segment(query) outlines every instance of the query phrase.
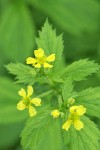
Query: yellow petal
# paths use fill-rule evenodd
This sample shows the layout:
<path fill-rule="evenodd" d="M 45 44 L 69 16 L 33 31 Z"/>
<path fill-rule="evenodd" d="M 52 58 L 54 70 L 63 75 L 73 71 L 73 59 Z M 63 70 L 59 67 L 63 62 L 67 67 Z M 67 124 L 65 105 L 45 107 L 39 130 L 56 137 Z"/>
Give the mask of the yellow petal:
<path fill-rule="evenodd" d="M 84 126 L 82 121 L 78 120 L 75 120 L 74 122 L 74 126 L 76 130 L 81 130 L 83 127 Z"/>
<path fill-rule="evenodd" d="M 70 107 L 70 111 L 69 109 L 70 113 L 75 113 L 78 108 L 78 106 L 74 106 Z"/>
<path fill-rule="evenodd" d="M 45 69 L 46 68 L 52 68 L 54 66 L 47 63 L 43 63 Z"/>
<path fill-rule="evenodd" d="M 26 63 L 29 64 L 34 64 L 38 61 L 37 60 L 31 57 L 29 57 L 26 59 Z"/>
<path fill-rule="evenodd" d="M 34 50 L 34 53 L 35 57 L 39 58 L 44 56 L 44 50 L 40 48 L 38 50 Z"/>
<path fill-rule="evenodd" d="M 19 110 L 23 110 L 27 107 L 26 106 L 24 103 L 23 105 L 23 101 L 20 101 L 17 105 L 17 109 Z"/>
<path fill-rule="evenodd" d="M 72 121 L 70 120 L 67 121 L 63 124 L 62 129 L 66 129 L 64 130 L 68 131 L 71 125 Z"/>
<path fill-rule="evenodd" d="M 77 111 L 76 109 L 77 115 L 81 116 L 82 115 L 86 112 L 86 108 L 81 105 L 79 107 L 78 105 Z"/>
<path fill-rule="evenodd" d="M 54 118 L 58 118 L 60 114 L 60 111 L 57 109 L 56 109 L 52 111 L 51 114 L 53 117 Z"/>
<path fill-rule="evenodd" d="M 30 117 L 32 117 L 36 115 L 37 113 L 36 109 L 32 106 L 29 106 L 29 111 Z"/>
<path fill-rule="evenodd" d="M 52 54 L 46 58 L 46 61 L 51 62 L 55 60 L 55 54 Z"/>
<path fill-rule="evenodd" d="M 27 86 L 27 95 L 28 97 L 32 95 L 33 93 L 33 87 L 31 86 Z"/>
<path fill-rule="evenodd" d="M 41 106 L 41 99 L 39 98 L 34 98 L 31 100 L 32 101 L 30 102 L 36 106 Z"/>
<path fill-rule="evenodd" d="M 35 68 L 41 68 L 41 66 L 39 63 L 35 65 L 34 64 Z"/>
<path fill-rule="evenodd" d="M 23 97 L 26 97 L 26 93 L 24 89 L 22 87 L 20 91 L 18 91 L 18 94 Z"/>

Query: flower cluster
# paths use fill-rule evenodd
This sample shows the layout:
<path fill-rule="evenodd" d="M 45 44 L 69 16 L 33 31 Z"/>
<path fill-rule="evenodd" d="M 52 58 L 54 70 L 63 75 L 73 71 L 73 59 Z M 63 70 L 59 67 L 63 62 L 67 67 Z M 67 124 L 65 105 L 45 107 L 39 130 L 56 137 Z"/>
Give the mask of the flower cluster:
<path fill-rule="evenodd" d="M 51 68 L 54 66 L 48 63 L 51 62 L 53 62 L 55 59 L 55 54 L 50 54 L 52 55 L 47 56 L 44 54 L 44 50 L 41 48 L 37 49 L 39 50 L 34 50 L 34 52 L 35 58 L 31 57 L 29 57 L 26 59 L 26 63 L 28 64 L 32 64 L 32 66 L 34 66 L 36 68 L 41 68 L 43 66 L 45 68 Z"/>
<path fill-rule="evenodd" d="M 72 125 L 74 125 L 74 127 L 76 130 L 80 130 L 82 129 L 84 125 L 82 121 L 81 122 L 80 118 L 86 111 L 86 107 L 85 109 L 82 105 L 76 106 L 70 106 L 74 104 L 75 100 L 76 99 L 70 98 L 69 98 L 67 102 L 67 108 L 69 108 L 69 113 L 67 121 L 62 125 L 62 129 L 65 129 L 67 132 L 71 126 Z M 20 102 L 17 105 L 17 109 L 20 110 L 25 110 L 23 109 L 27 108 L 29 109 L 29 113 L 30 117 L 34 116 L 38 113 L 37 112 L 35 108 L 35 106 L 41 106 L 41 99 L 39 98 L 33 98 L 29 97 L 33 94 L 33 87 L 31 86 L 27 86 L 27 92 L 22 88 L 18 93 L 22 98 Z M 50 64 L 49 63 L 54 61 L 55 59 L 55 54 L 50 54 L 52 55 L 47 56 L 44 54 L 44 50 L 41 48 L 37 49 L 39 50 L 34 50 L 34 52 L 35 58 L 31 57 L 29 57 L 26 59 L 26 63 L 29 64 L 33 64 L 31 65 L 35 67 L 36 68 L 40 68 L 42 67 L 47 68 L 51 68 L 54 66 Z M 59 116 L 63 117 L 65 112 L 61 112 L 57 109 L 54 109 L 51 113 L 52 117 L 54 118 L 58 118 Z M 32 106 L 33 104 L 34 106 L 34 107 Z"/>
<path fill-rule="evenodd" d="M 84 115 L 85 111 L 86 113 L 86 108 L 81 105 L 77 106 L 71 106 L 69 110 L 70 113 L 68 117 L 68 120 L 63 124 L 62 129 L 65 129 L 67 132 L 73 123 L 75 129 L 77 130 L 81 130 L 82 129 L 84 125 L 82 121 L 80 121 L 80 116 Z M 52 111 L 51 114 L 53 117 L 54 118 L 60 117 L 58 116 L 62 113 L 58 110 L 56 109 Z"/>
<path fill-rule="evenodd" d="M 39 98 L 35 98 L 31 99 L 30 97 L 33 93 L 33 89 L 32 86 L 27 86 L 27 95 L 26 92 L 23 88 L 17 93 L 21 96 L 22 96 L 22 97 L 21 101 L 17 104 L 17 109 L 20 110 L 24 110 L 26 108 L 30 109 L 29 110 L 30 117 L 35 116 L 37 113 L 36 109 L 31 105 L 34 104 L 34 106 L 41 106 L 41 99 Z"/>

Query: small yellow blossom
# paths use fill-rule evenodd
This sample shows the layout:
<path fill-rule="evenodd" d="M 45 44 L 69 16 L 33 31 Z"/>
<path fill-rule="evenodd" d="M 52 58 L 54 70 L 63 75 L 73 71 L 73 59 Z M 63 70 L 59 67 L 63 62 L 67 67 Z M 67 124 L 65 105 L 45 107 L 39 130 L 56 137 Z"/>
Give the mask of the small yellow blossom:
<path fill-rule="evenodd" d="M 69 98 L 68 100 L 68 104 L 72 104 L 71 105 L 75 102 L 75 99 L 73 98 Z"/>
<path fill-rule="evenodd" d="M 47 56 L 44 54 L 44 50 L 41 48 L 37 49 L 39 50 L 34 50 L 34 52 L 35 58 L 31 57 L 29 57 L 26 59 L 26 63 L 28 64 L 32 64 L 35 68 L 41 68 L 43 66 L 45 68 L 51 68 L 54 66 L 48 63 L 49 62 L 53 62 L 55 59 L 55 54 L 50 54 L 52 55 Z"/>
<path fill-rule="evenodd" d="M 60 114 L 60 111 L 57 109 L 56 109 L 52 111 L 51 114 L 53 117 L 54 118 L 58 118 Z"/>
<path fill-rule="evenodd" d="M 71 114 L 75 114 L 79 116 L 83 115 L 86 111 L 86 108 L 85 108 L 81 105 L 77 106 L 74 106 L 70 107 L 70 112 Z"/>
<path fill-rule="evenodd" d="M 37 113 L 36 109 L 32 106 L 30 105 L 34 104 L 36 106 L 41 106 L 41 99 L 39 98 L 35 98 L 31 99 L 30 97 L 33 93 L 33 89 L 32 86 L 27 86 L 27 94 L 26 91 L 22 88 L 19 92 L 18 90 L 18 94 L 22 97 L 22 99 L 17 105 L 17 109 L 20 110 L 24 110 L 26 108 L 30 109 L 29 110 L 30 117 L 32 117 L 36 115 Z"/>
<path fill-rule="evenodd" d="M 85 111 L 86 113 L 86 108 L 85 108 L 81 105 L 77 106 L 74 106 L 70 107 L 69 112 L 70 110 L 70 113 L 67 121 L 63 124 L 62 129 L 66 129 L 64 130 L 68 131 L 71 125 L 72 124 L 73 124 L 75 129 L 77 130 L 81 130 L 84 126 L 83 122 L 81 121 L 80 120 L 80 116 L 84 115 Z"/>

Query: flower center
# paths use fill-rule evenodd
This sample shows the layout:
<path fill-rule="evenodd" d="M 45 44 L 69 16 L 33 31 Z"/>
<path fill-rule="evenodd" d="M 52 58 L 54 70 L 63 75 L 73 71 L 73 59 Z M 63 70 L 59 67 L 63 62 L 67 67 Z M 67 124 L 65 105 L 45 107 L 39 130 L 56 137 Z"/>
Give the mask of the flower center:
<path fill-rule="evenodd" d="M 23 103 L 27 106 L 29 106 L 30 102 L 30 98 L 26 96 L 23 100 Z"/>
<path fill-rule="evenodd" d="M 44 57 L 37 58 L 37 63 L 42 64 L 46 62 L 46 56 L 42 56 Z"/>
<path fill-rule="evenodd" d="M 74 113 L 72 114 L 70 114 L 68 118 L 68 119 L 72 121 L 73 124 L 75 120 L 79 120 L 79 116 Z"/>

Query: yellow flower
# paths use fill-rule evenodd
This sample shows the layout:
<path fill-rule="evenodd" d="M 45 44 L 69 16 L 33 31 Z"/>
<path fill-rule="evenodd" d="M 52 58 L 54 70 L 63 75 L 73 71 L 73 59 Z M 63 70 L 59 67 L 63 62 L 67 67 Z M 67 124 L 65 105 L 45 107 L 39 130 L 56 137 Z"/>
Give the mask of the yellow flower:
<path fill-rule="evenodd" d="M 35 58 L 32 57 L 28 57 L 26 60 L 27 65 L 28 64 L 32 64 L 35 68 L 41 68 L 43 66 L 45 68 L 51 68 L 54 66 L 48 63 L 49 62 L 53 62 L 55 59 L 55 54 L 52 54 L 48 56 L 45 56 L 44 51 L 42 48 L 37 49 L 39 50 L 34 50 L 34 52 Z"/>
<path fill-rule="evenodd" d="M 72 122 L 73 121 L 69 120 L 67 121 L 63 124 L 62 129 L 66 129 L 64 130 L 68 131 L 72 123 Z"/>
<path fill-rule="evenodd" d="M 31 99 L 30 97 L 33 93 L 33 89 L 32 86 L 27 86 L 27 94 L 26 91 L 22 88 L 19 92 L 18 90 L 18 94 L 22 97 L 22 99 L 17 105 L 17 109 L 20 110 L 24 110 L 26 108 L 30 109 L 29 110 L 30 117 L 35 116 L 37 113 L 36 109 L 32 106 L 30 105 L 34 104 L 36 106 L 41 106 L 41 99 L 39 98 L 35 98 Z"/>
<path fill-rule="evenodd" d="M 69 98 L 68 100 L 68 104 L 72 104 L 71 105 L 75 102 L 75 99 L 73 98 Z"/>
<path fill-rule="evenodd" d="M 52 111 L 51 114 L 53 117 L 54 118 L 58 118 L 60 114 L 60 111 L 57 109 L 56 109 Z"/>
<path fill-rule="evenodd" d="M 75 129 L 77 130 L 81 130 L 84 126 L 83 122 L 81 121 L 80 120 L 80 116 L 81 116 L 86 112 L 86 108 L 85 108 L 81 105 L 77 106 L 74 106 L 70 107 L 69 112 L 70 110 L 70 113 L 67 121 L 63 124 L 62 129 L 66 129 L 64 130 L 68 131 L 71 125 L 72 124 L 73 124 Z"/>
<path fill-rule="evenodd" d="M 85 108 L 81 105 L 77 106 L 74 106 L 70 107 L 70 113 L 75 114 L 77 114 L 79 116 L 83 115 L 86 111 L 86 108 Z"/>

